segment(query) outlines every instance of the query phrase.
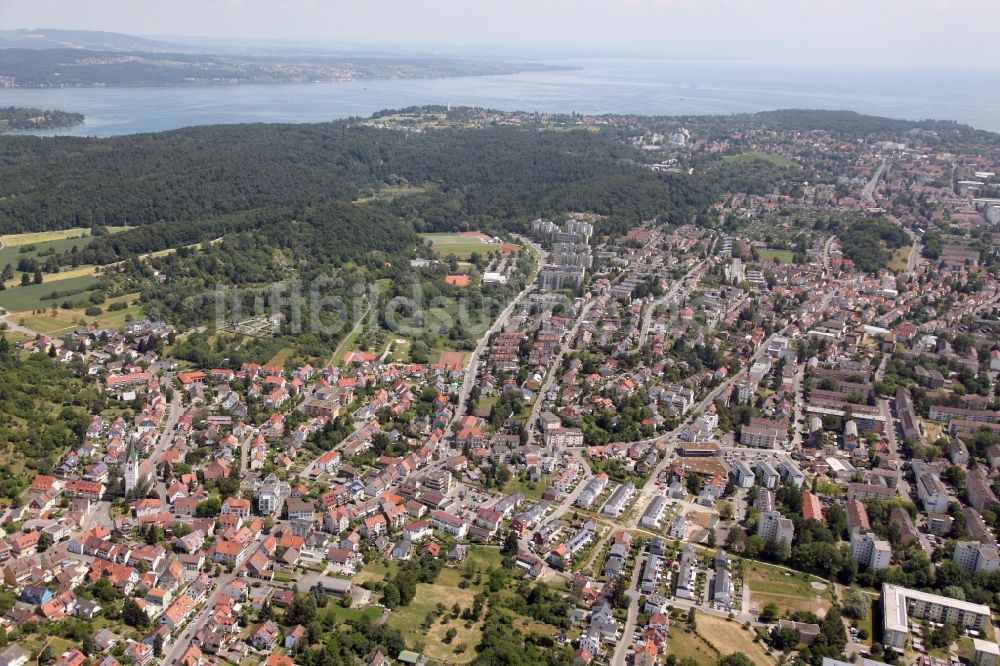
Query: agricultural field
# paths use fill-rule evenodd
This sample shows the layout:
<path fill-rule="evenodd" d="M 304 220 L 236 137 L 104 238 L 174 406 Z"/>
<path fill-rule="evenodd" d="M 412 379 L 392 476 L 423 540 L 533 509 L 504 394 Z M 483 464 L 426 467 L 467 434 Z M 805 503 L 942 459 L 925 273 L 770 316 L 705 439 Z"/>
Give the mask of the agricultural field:
<path fill-rule="evenodd" d="M 477 232 L 468 233 L 435 233 L 421 234 L 422 237 L 430 241 L 432 248 L 437 256 L 442 258 L 453 254 L 458 259 L 467 259 L 474 253 L 486 254 L 492 251 L 497 251 L 501 249 L 501 244 L 487 242 L 487 235 Z"/>
<path fill-rule="evenodd" d="M 51 254 L 60 254 L 71 249 L 75 245 L 81 250 L 91 242 L 91 234 L 89 229 L 76 228 L 66 230 L 4 235 L 0 239 L 0 268 L 9 264 L 16 268 L 19 259 L 45 257 Z M 114 233 L 125 230 L 127 227 L 113 227 L 108 229 L 109 233 Z"/>
<path fill-rule="evenodd" d="M 86 298 L 86 293 L 94 287 L 98 281 L 97 277 L 90 275 L 84 275 L 53 282 L 6 289 L 0 293 L 0 307 L 11 312 L 22 312 L 48 308 L 54 305 L 58 305 L 68 299 L 75 302 L 82 298 Z M 51 300 L 43 298 L 55 292 L 65 294 Z"/>
<path fill-rule="evenodd" d="M 821 618 L 832 605 L 831 586 L 827 581 L 807 574 L 792 572 L 757 562 L 747 562 L 745 566 L 744 579 L 749 584 L 751 593 L 751 611 L 759 613 L 764 606 L 771 603 L 776 605 L 780 613 L 789 613 L 797 611 L 811 611 Z"/>
<path fill-rule="evenodd" d="M 35 243 L 40 243 L 57 240 L 88 237 L 92 234 L 90 229 L 81 227 L 61 230 L 0 235 L 0 245 L 7 247 L 13 247 Z M 107 227 L 109 234 L 124 231 L 128 227 Z"/>
<path fill-rule="evenodd" d="M 794 257 L 793 251 L 789 250 L 768 248 L 763 250 L 758 250 L 758 254 L 763 258 L 771 259 L 780 264 L 789 264 L 793 263 Z"/>
<path fill-rule="evenodd" d="M 696 620 L 698 632 L 703 638 L 723 656 L 738 652 L 747 655 L 755 665 L 774 664 L 775 660 L 769 656 L 762 645 L 754 640 L 754 635 L 737 622 L 716 616 L 699 613 Z"/>
<path fill-rule="evenodd" d="M 450 367 L 455 365 L 464 367 L 471 352 L 446 350 L 441 352 L 438 362 Z"/>
<path fill-rule="evenodd" d="M 135 293 L 109 299 L 100 305 L 102 314 L 94 316 L 87 316 L 82 308 L 47 310 L 43 313 L 35 314 L 25 314 L 18 317 L 18 323 L 40 333 L 49 334 L 72 329 L 84 322 L 100 327 L 121 328 L 129 321 L 141 319 L 145 316 L 142 306 L 136 302 L 139 297 L 139 293 Z M 126 303 L 126 309 L 110 311 L 108 306 L 120 302 Z M 62 301 L 46 301 L 49 307 Z M 81 297 L 74 296 L 73 301 Z"/>

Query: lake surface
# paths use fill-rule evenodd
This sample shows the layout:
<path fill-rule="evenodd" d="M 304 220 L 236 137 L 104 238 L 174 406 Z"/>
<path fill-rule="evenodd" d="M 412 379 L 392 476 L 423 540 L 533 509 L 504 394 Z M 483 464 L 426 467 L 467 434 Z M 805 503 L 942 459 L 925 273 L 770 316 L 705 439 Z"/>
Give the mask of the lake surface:
<path fill-rule="evenodd" d="M 172 129 L 191 125 L 256 122 L 318 122 L 353 116 L 367 116 L 378 110 L 428 104 L 480 106 L 505 110 L 594 113 L 632 113 L 654 115 L 725 114 L 787 108 L 843 109 L 896 118 L 953 120 L 1000 132 L 1000 69 L 798 67 L 747 63 L 622 59 L 552 61 L 577 69 L 494 76 L 415 80 L 393 80 L 314 84 L 121 88 L 0 89 L 0 106 L 14 105 L 61 109 L 85 114 L 85 124 L 71 129 L 37 133 L 105 136 Z"/>

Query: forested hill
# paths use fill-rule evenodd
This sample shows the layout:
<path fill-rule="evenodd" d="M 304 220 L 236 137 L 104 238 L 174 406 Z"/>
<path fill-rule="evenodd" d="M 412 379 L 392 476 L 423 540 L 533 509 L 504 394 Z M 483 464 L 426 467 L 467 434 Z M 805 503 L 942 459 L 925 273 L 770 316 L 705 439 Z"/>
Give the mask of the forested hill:
<path fill-rule="evenodd" d="M 609 135 L 587 131 L 545 132 L 513 128 L 449 129 L 410 134 L 342 122 L 310 125 L 220 125 L 102 139 L 63 137 L 0 137 L 0 234 L 97 225 L 142 225 L 164 221 L 194 221 L 208 225 L 227 215 L 229 224 L 242 225 L 256 212 L 277 207 L 299 208 L 327 201 L 351 201 L 387 185 L 410 184 L 428 189 L 428 195 L 401 199 L 395 212 L 412 220 L 417 228 L 447 228 L 473 220 L 496 220 L 573 210 L 585 210 L 633 218 L 662 214 L 687 214 L 708 204 L 710 195 L 697 181 L 683 176 L 653 173 L 638 165 L 639 154 Z"/>

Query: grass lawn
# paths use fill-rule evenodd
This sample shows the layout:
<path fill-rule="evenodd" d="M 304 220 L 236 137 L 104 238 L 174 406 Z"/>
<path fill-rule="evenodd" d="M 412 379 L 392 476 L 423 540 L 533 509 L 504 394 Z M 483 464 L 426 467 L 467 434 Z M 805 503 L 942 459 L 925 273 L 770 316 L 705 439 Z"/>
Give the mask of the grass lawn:
<path fill-rule="evenodd" d="M 832 497 L 841 497 L 846 494 L 846 490 L 843 485 L 820 480 L 816 484 L 816 493 L 823 496 Z"/>
<path fill-rule="evenodd" d="M 488 397 L 480 397 L 476 404 L 475 415 L 484 418 L 488 417 L 493 407 L 498 400 L 500 396 L 490 396 Z"/>
<path fill-rule="evenodd" d="M 97 277 L 84 275 L 77 277 L 60 280 L 51 284 L 45 283 L 39 285 L 19 286 L 0 291 L 0 307 L 13 312 L 21 312 L 47 308 L 53 305 L 58 305 L 66 299 L 74 301 L 87 297 L 85 293 L 98 283 Z M 80 292 L 69 296 L 63 296 L 53 299 L 41 300 L 53 292 Z"/>
<path fill-rule="evenodd" d="M 499 244 L 490 244 L 485 242 L 485 236 L 469 235 L 458 233 L 429 233 L 420 235 L 431 242 L 432 248 L 439 257 L 445 257 L 452 254 L 458 259 L 468 259 L 474 251 L 483 254 L 500 249 Z"/>
<path fill-rule="evenodd" d="M 813 612 L 821 618 L 831 606 L 831 586 L 827 581 L 807 574 L 791 572 L 757 562 L 746 562 L 743 580 L 749 582 L 751 593 L 751 610 L 758 613 L 767 604 L 772 603 L 776 605 L 780 613 L 786 614 L 801 610 Z M 813 582 L 826 586 L 821 591 L 812 587 Z"/>
<path fill-rule="evenodd" d="M 60 240 L 73 238 L 90 237 L 90 228 L 72 228 L 61 230 L 1 235 L 0 239 L 5 247 L 12 247 L 35 243 L 41 243 L 54 240 Z M 124 231 L 128 227 L 107 227 L 109 233 L 116 233 L 120 231 Z"/>
<path fill-rule="evenodd" d="M 403 338 L 392 338 L 389 343 L 393 347 L 387 360 L 391 362 L 405 362 L 409 360 L 410 356 L 410 350 L 412 346 L 411 341 Z"/>
<path fill-rule="evenodd" d="M 387 202 L 401 196 L 405 196 L 420 193 L 426 191 L 427 187 L 421 187 L 409 185 L 397 185 L 393 186 L 386 186 L 378 189 L 372 195 L 357 199 L 356 203 L 362 204 L 374 202 Z"/>
<path fill-rule="evenodd" d="M 332 618 L 337 625 L 343 624 L 351 620 L 359 619 L 365 617 L 373 621 L 378 619 L 382 613 L 382 609 L 372 606 L 357 609 L 345 608 L 335 601 L 330 601 L 325 608 L 318 611 L 318 615 L 322 618 Z"/>
<path fill-rule="evenodd" d="M 763 646 L 753 640 L 754 635 L 737 622 L 728 620 L 720 617 L 699 613 L 697 617 L 697 623 L 698 633 L 724 656 L 737 652 L 747 655 L 754 664 L 772 664 L 776 661 L 767 654 Z"/>
<path fill-rule="evenodd" d="M 763 250 L 758 250 L 758 254 L 763 258 L 771 259 L 782 264 L 789 264 L 793 263 L 794 253 L 790 250 L 768 248 Z"/>
<path fill-rule="evenodd" d="M 274 355 L 268 362 L 269 365 L 274 365 L 283 366 L 288 359 L 296 350 L 292 347 L 284 347 L 276 353 Z"/>
<path fill-rule="evenodd" d="M 132 321 L 145 317 L 142 305 L 132 303 L 139 298 L 138 292 L 122 296 L 111 298 L 101 305 L 103 312 L 99 315 L 92 317 L 84 315 L 84 308 L 75 308 L 67 310 L 58 307 L 53 316 L 51 309 L 46 310 L 45 314 L 26 315 L 18 319 L 21 324 L 38 332 L 47 334 L 59 331 L 70 330 L 79 325 L 81 321 L 94 324 L 99 327 L 122 328 L 130 316 Z M 121 302 L 127 303 L 126 309 L 113 311 L 108 310 L 110 304 Z M 80 297 L 73 297 L 74 301 Z"/>
<path fill-rule="evenodd" d="M 465 569 L 470 563 L 476 566 L 480 572 L 499 567 L 502 556 L 498 548 L 479 546 L 470 549 L 466 561 L 458 568 L 442 568 L 434 584 L 418 583 L 415 597 L 410 605 L 392 611 L 388 621 L 389 626 L 398 629 L 409 647 L 418 648 L 434 661 L 456 663 L 468 663 L 476 657 L 474 649 L 481 637 L 481 623 L 473 623 L 467 628 L 464 619 L 450 619 L 451 608 L 456 602 L 463 610 L 471 606 L 475 595 L 484 587 L 486 576 L 482 576 L 479 585 L 473 581 L 464 589 L 459 587 Z M 399 568 L 396 563 L 377 562 L 366 565 L 352 580 L 356 585 L 367 580 L 382 581 L 387 574 L 393 573 Z M 428 614 L 436 612 L 438 602 L 447 608 L 446 614 L 437 618 L 429 630 L 422 626 Z M 450 644 L 444 642 L 445 633 L 452 627 L 459 633 Z M 467 649 L 463 654 L 456 654 L 454 648 L 463 642 Z M 448 623 L 442 622 L 447 617 Z"/>
<path fill-rule="evenodd" d="M 415 646 L 420 642 L 425 655 L 436 661 L 447 661 L 455 663 L 468 663 L 476 657 L 473 647 L 479 643 L 481 636 L 481 623 L 472 623 L 467 629 L 465 620 L 450 618 L 450 608 L 457 602 L 462 609 L 471 607 L 477 590 L 472 586 L 462 589 L 446 583 L 450 573 L 459 578 L 460 573 L 453 570 L 443 570 L 435 584 L 417 584 L 415 597 L 410 605 L 392 612 L 388 622 L 389 626 L 400 631 L 408 646 Z M 435 611 L 439 602 L 448 609 L 444 616 L 436 618 L 429 630 L 422 626 L 426 616 Z M 458 633 L 450 645 L 444 642 L 445 633 L 453 627 Z M 454 652 L 455 646 L 465 642 L 467 649 L 464 654 L 458 655 Z M 447 625 L 441 621 L 448 618 Z"/>
<path fill-rule="evenodd" d="M 888 266 L 889 270 L 896 272 L 902 272 L 906 271 L 908 258 L 911 246 L 907 245 L 893 251 L 893 254 Z"/>
<path fill-rule="evenodd" d="M 795 166 L 796 162 L 784 157 L 756 151 L 750 151 L 737 155 L 724 156 L 724 160 L 728 162 L 737 163 L 744 163 L 756 161 L 765 161 L 770 162 L 779 167 L 786 167 Z"/>
<path fill-rule="evenodd" d="M 674 654 L 678 663 L 685 659 L 691 659 L 700 666 L 714 666 L 718 663 L 720 656 L 716 650 L 695 633 L 685 633 L 683 623 L 671 623 L 668 632 L 667 645 L 665 651 L 667 655 Z M 699 623 L 703 615 L 699 615 L 698 619 Z M 631 639 L 631 637 L 626 637 L 622 640 Z"/>

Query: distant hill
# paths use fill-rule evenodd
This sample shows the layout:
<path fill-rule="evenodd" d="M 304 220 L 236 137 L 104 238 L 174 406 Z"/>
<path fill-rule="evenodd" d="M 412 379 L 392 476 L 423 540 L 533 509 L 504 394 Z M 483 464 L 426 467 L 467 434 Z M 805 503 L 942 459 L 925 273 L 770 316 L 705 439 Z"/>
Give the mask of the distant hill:
<path fill-rule="evenodd" d="M 119 33 L 99 31 L 46 29 L 0 30 L 0 48 L 43 49 L 79 49 L 103 51 L 144 51 L 148 52 L 189 51 L 185 47 L 161 41 L 147 39 Z"/>

